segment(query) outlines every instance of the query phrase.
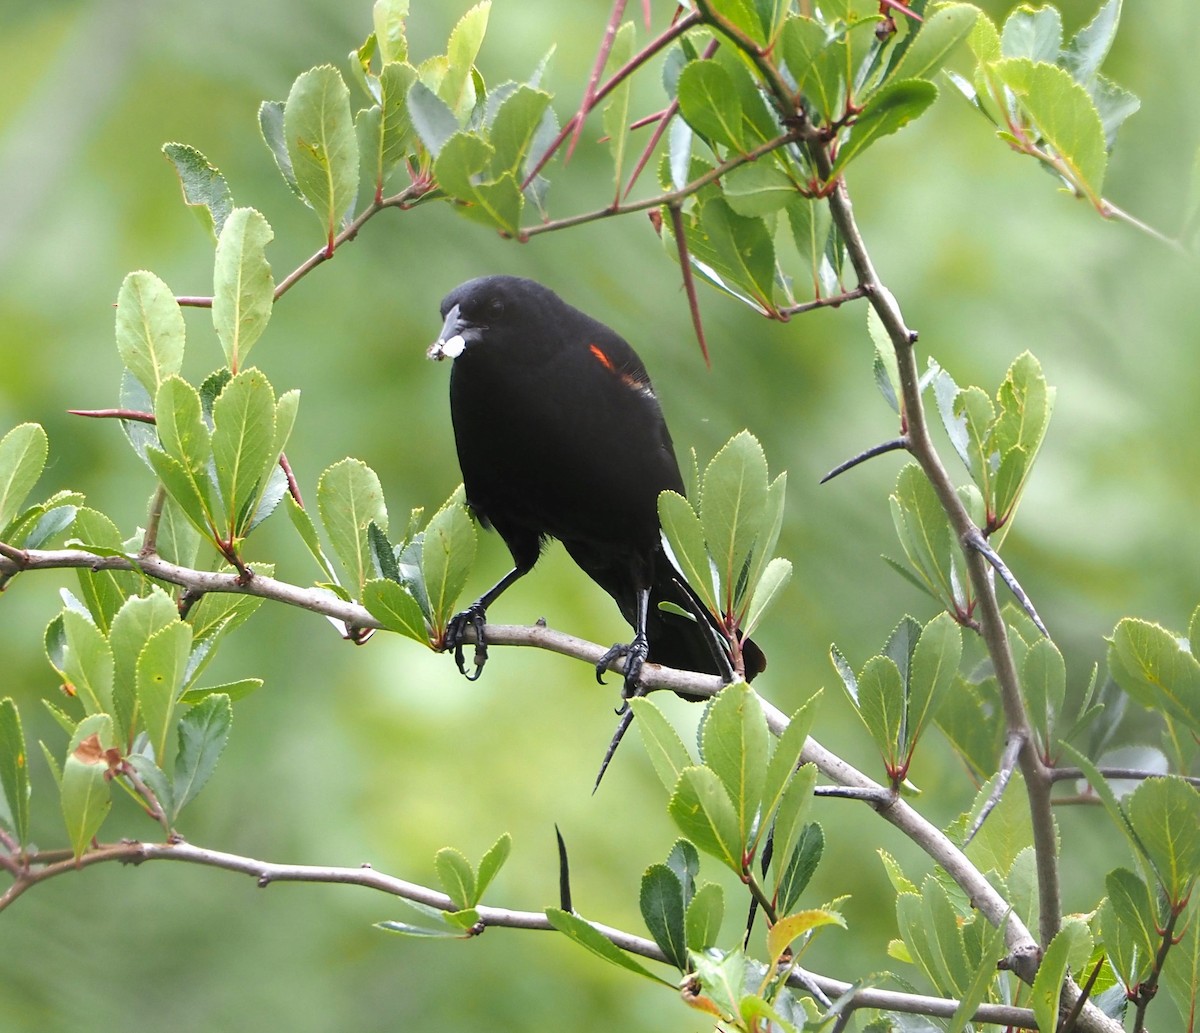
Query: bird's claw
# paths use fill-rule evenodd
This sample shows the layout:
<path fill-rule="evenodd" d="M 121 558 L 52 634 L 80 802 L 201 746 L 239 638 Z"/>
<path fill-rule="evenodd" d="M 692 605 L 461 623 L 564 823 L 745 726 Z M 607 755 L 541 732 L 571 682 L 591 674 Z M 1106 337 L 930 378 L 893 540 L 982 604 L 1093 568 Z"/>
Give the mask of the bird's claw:
<path fill-rule="evenodd" d="M 604 684 L 603 675 L 613 661 L 623 657 L 625 660 L 624 681 L 622 689 L 622 707 L 617 713 L 624 711 L 625 702 L 634 697 L 643 694 L 640 684 L 640 678 L 643 666 L 648 657 L 649 647 L 646 636 L 640 632 L 630 643 L 616 643 L 600 659 L 596 665 L 596 677 L 599 684 Z"/>
<path fill-rule="evenodd" d="M 479 679 L 486 661 L 488 653 L 484 630 L 486 619 L 485 609 L 477 602 L 451 618 L 447 626 L 443 649 L 453 651 L 455 661 L 460 673 L 472 681 Z M 475 635 L 475 646 L 473 659 L 474 667 L 473 672 L 467 672 L 463 647 L 466 641 L 466 628 L 473 628 Z"/>

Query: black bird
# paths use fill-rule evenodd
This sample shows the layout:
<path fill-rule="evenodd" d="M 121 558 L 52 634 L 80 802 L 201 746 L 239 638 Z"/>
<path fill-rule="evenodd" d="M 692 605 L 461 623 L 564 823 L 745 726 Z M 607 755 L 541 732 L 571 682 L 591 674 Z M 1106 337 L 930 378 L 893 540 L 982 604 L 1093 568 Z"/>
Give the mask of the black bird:
<path fill-rule="evenodd" d="M 428 357 L 454 359 L 450 382 L 451 414 L 467 502 L 477 519 L 499 532 L 513 556 L 514 568 L 450 623 L 445 641 L 464 675 L 463 646 L 467 628 L 474 628 L 477 643 L 473 679 L 486 661 L 485 612 L 505 590 L 534 567 L 546 538 L 558 538 L 576 563 L 613 598 L 636 633 L 631 643 L 615 645 L 597 666 L 598 679 L 611 660 L 625 656 L 624 697 L 636 694 L 644 660 L 700 672 L 729 675 L 729 659 L 719 652 L 717 622 L 685 585 L 662 549 L 656 499 L 662 490 L 685 490 L 663 414 L 644 365 L 628 343 L 608 327 L 562 301 L 553 291 L 530 279 L 498 275 L 471 280 L 457 287 L 442 300 L 443 328 Z M 766 667 L 764 654 L 748 639 L 742 646 L 748 679 Z M 703 619 L 704 623 L 658 608 L 666 600 Z"/>

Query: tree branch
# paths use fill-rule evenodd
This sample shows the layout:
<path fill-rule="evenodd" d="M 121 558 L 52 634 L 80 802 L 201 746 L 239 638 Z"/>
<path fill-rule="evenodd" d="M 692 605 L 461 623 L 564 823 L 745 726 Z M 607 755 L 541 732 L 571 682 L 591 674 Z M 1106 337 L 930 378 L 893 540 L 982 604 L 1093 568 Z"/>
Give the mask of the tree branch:
<path fill-rule="evenodd" d="M 92 848 L 76 860 L 69 851 L 30 855 L 21 866 L 0 854 L 0 865 L 13 872 L 15 882 L 0 898 L 0 912 L 35 884 L 100 863 L 116 862 L 136 865 L 151 861 L 171 861 L 206 866 L 249 876 L 262 888 L 277 882 L 327 883 L 360 886 L 447 912 L 459 909 L 445 893 L 377 871 L 368 864 L 352 867 L 283 864 L 206 848 L 184 842 L 152 843 L 126 841 Z M 953 1015 L 959 1002 L 950 999 L 872 989 L 855 989 L 853 984 L 805 971 L 793 975 L 788 982 L 796 986 L 815 985 L 831 999 L 853 992 L 852 1008 L 869 1008 L 949 1018 Z M 555 931 L 544 913 L 480 905 L 476 907 L 483 927 Z M 591 926 L 623 951 L 666 964 L 667 958 L 653 941 L 604 924 L 592 922 Z M 1031 1009 L 984 1004 L 973 1014 L 974 1021 L 1036 1029 Z"/>

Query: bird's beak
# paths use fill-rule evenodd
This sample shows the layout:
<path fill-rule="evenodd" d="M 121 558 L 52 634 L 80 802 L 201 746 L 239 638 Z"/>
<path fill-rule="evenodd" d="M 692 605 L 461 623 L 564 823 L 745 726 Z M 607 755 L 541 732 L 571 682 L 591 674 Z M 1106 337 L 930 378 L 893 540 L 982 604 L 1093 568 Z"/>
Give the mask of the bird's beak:
<path fill-rule="evenodd" d="M 427 358 L 438 361 L 448 358 L 454 359 L 466 348 L 471 328 L 461 318 L 459 305 L 454 305 L 447 313 L 442 330 L 438 338 L 427 350 Z"/>

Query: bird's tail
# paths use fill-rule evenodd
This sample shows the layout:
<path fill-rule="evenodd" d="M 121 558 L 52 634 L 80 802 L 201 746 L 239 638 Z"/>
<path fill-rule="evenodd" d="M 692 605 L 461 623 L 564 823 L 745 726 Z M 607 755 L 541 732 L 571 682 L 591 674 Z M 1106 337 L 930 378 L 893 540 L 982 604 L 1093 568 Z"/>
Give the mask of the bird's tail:
<path fill-rule="evenodd" d="M 655 582 L 651 590 L 649 611 L 647 617 L 647 636 L 649 644 L 649 661 L 671 667 L 703 673 L 725 675 L 716 651 L 724 648 L 725 635 L 700 599 L 674 569 L 664 553 L 657 564 Z M 766 655 L 753 640 L 746 638 L 740 644 L 747 682 L 767 667 Z M 662 607 L 662 602 L 684 609 L 690 616 Z"/>

